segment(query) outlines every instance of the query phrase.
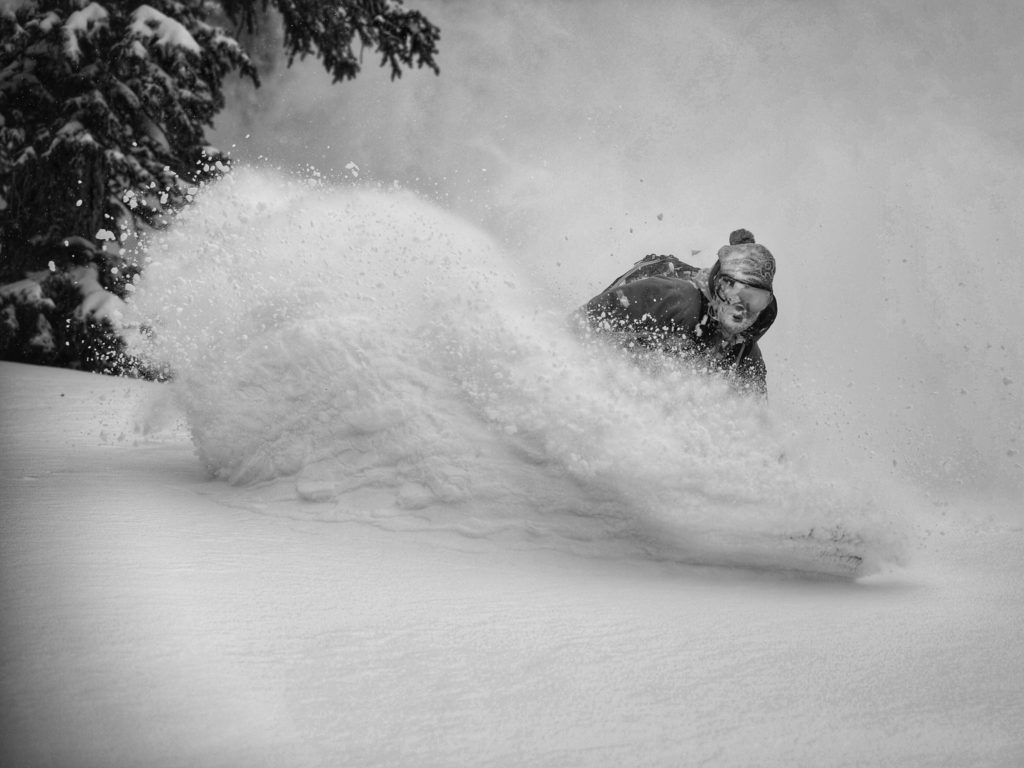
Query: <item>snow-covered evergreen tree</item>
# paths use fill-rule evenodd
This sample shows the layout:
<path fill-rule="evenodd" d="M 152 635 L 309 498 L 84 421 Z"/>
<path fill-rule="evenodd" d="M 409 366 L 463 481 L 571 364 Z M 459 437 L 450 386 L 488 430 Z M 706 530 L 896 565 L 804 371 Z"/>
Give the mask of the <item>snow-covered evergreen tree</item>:
<path fill-rule="evenodd" d="M 269 5 L 279 10 L 285 27 L 284 46 L 288 59 L 316 55 L 336 81 L 356 76 L 360 68 L 358 48 L 374 48 L 395 79 L 403 67 L 426 66 L 438 72 L 435 60 L 439 30 L 417 11 L 405 9 L 400 0 L 140 0 L 29 0 L 14 10 L 0 10 L 0 283 L 21 279 L 34 270 L 62 271 L 81 264 L 95 264 L 102 287 L 119 295 L 138 268 L 122 255 L 119 245 L 148 228 L 163 227 L 173 211 L 188 203 L 202 181 L 225 170 L 230 158 L 205 143 L 205 130 L 224 106 L 223 79 L 233 71 L 259 85 L 258 73 L 245 49 L 217 21 L 252 31 Z"/>
<path fill-rule="evenodd" d="M 0 222 L 4 226 L 0 253 L 7 275 L 46 264 L 66 238 L 76 236 L 100 245 L 129 236 L 135 226 L 161 226 L 168 211 L 188 201 L 194 184 L 223 167 L 228 158 L 205 144 L 204 131 L 224 105 L 222 85 L 226 74 L 237 71 L 258 85 L 257 71 L 235 38 L 209 21 L 215 16 L 252 30 L 268 0 L 153 0 L 147 5 L 134 0 L 35 0 L 0 16 Z M 418 12 L 404 9 L 399 0 L 269 0 L 283 15 L 287 56 L 318 55 L 336 80 L 354 77 L 361 67 L 355 45 L 375 48 L 396 77 L 404 66 L 436 66 L 434 59 L 439 31 Z"/>
<path fill-rule="evenodd" d="M 0 192 L 4 204 L 2 254 L 7 272 L 39 267 L 55 257 L 61 262 L 59 246 L 71 236 L 98 244 L 127 237 L 137 225 L 160 226 L 165 212 L 187 201 L 190 187 L 225 159 L 211 149 L 205 157 L 204 129 L 224 105 L 220 84 L 227 73 L 236 69 L 256 79 L 248 58 L 231 36 L 204 21 L 200 1 L 166 3 L 167 14 L 152 6 L 119 2 L 80 4 L 45 0 L 0 17 L 0 107 L 5 120 L 0 130 Z"/>

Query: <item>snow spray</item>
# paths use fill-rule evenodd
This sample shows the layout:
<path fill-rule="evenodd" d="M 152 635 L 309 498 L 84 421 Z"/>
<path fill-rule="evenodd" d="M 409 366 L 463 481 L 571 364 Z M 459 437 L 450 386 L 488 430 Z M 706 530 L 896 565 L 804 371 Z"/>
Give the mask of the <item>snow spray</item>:
<path fill-rule="evenodd" d="M 994 498 L 1008 498 L 1019 519 L 1024 480 L 1024 350 L 1015 318 L 1024 271 L 1016 246 L 1024 240 L 1024 158 L 1014 142 L 1016 57 L 1000 53 L 1021 45 L 1001 8 L 963 5 L 936 15 L 880 2 L 738 8 L 705 3 L 542 2 L 453 4 L 423 0 L 422 8 L 444 31 L 440 75 L 411 71 L 396 84 L 371 66 L 354 82 L 335 87 L 313 59 L 264 73 L 264 88 L 244 95 L 245 108 L 222 115 L 213 139 L 242 161 L 358 176 L 362 189 L 343 189 L 255 172 L 242 173 L 211 191 L 154 250 L 137 302 L 154 316 L 160 353 L 175 363 L 201 456 L 213 473 L 254 490 L 255 504 L 321 499 L 287 513 L 367 518 L 391 527 L 446 526 L 487 536 L 502 526 L 515 535 L 587 549 L 656 540 L 677 551 L 704 535 L 706 553 L 722 530 L 734 551 L 742 531 L 770 538 L 848 526 L 881 543 L 900 537 L 877 528 L 938 516 L 961 501 L 967 518 Z M 670 253 L 704 267 L 736 227 L 747 227 L 776 255 L 779 319 L 760 343 L 768 366 L 769 407 L 758 409 L 670 369 L 651 376 L 580 350 L 565 328 L 564 317 L 646 253 Z M 995 41 L 966 59 L 948 39 L 951 30 L 986 29 Z M 835 56 L 836 28 L 857 55 Z"/>
<path fill-rule="evenodd" d="M 776 256 L 779 319 L 763 340 L 773 409 L 803 435 L 816 433 L 807 446 L 842 476 L 869 466 L 863 484 L 910 481 L 940 501 L 962 494 L 1006 495 L 1018 505 L 1024 491 L 1024 353 L 1017 314 L 1024 277 L 1024 175 L 1018 125 L 1020 40 L 1006 20 L 1021 14 L 1013 2 L 950 6 L 937 15 L 920 4 L 826 2 L 731 5 L 658 1 L 630 5 L 611 0 L 576 3 L 423 0 L 418 4 L 442 29 L 441 76 L 415 71 L 390 84 L 385 71 L 368 67 L 356 81 L 337 88 L 314 60 L 268 72 L 251 108 L 223 115 L 215 140 L 245 160 L 338 171 L 355 159 L 362 178 L 414 189 L 487 229 L 535 279 L 533 287 L 567 309 L 584 302 L 646 253 L 669 253 L 706 267 L 734 228 L 748 227 Z M 837 29 L 852 55 L 836 56 Z"/>
<path fill-rule="evenodd" d="M 399 529 L 431 529 L 599 553 L 829 571 L 793 558 L 791 542 L 810 536 L 838 536 L 855 543 L 862 572 L 899 558 L 900 536 L 883 502 L 816 472 L 807 450 L 793 456 L 787 435 L 761 401 L 734 395 L 723 382 L 668 363 L 652 369 L 580 343 L 567 316 L 573 308 L 552 301 L 493 239 L 473 225 L 406 191 L 334 186 L 268 171 L 240 169 L 200 193 L 196 204 L 148 249 L 146 270 L 129 306 L 139 322 L 151 330 L 147 354 L 170 367 L 200 459 L 212 475 L 242 489 L 249 505 L 326 520 L 360 520 Z"/>

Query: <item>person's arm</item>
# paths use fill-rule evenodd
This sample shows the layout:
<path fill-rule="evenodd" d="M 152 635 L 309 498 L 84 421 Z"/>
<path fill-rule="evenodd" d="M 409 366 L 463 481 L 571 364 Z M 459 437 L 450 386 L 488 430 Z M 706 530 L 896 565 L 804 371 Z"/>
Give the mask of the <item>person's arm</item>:
<path fill-rule="evenodd" d="M 758 345 L 754 342 L 746 354 L 738 363 L 735 370 L 740 386 L 746 391 L 766 397 L 767 393 L 766 379 L 767 369 Z"/>

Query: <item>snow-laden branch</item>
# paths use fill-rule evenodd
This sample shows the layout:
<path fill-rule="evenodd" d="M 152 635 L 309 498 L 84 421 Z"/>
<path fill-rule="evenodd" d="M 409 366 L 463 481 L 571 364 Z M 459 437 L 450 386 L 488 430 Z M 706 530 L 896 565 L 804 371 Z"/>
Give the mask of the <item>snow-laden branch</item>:
<path fill-rule="evenodd" d="M 182 48 L 198 55 L 202 53 L 202 48 L 182 24 L 148 5 L 144 4 L 135 9 L 132 15 L 133 21 L 129 28 L 131 32 L 142 37 L 153 38 L 156 45 Z"/>
<path fill-rule="evenodd" d="M 82 37 L 92 37 L 100 27 L 107 27 L 109 20 L 109 15 L 106 9 L 94 1 L 87 6 L 70 14 L 64 25 L 64 50 L 66 57 L 74 63 L 78 62 L 82 54 L 79 43 Z"/>

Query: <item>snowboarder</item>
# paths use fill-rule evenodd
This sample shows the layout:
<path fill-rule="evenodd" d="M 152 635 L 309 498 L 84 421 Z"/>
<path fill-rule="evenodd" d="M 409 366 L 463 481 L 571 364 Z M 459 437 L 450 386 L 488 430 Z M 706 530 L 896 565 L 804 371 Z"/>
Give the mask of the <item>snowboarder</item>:
<path fill-rule="evenodd" d="M 576 312 L 584 330 L 603 338 L 609 338 L 630 351 L 657 350 L 691 359 L 703 369 L 724 374 L 742 390 L 766 394 L 766 367 L 757 343 L 777 317 L 777 303 L 772 288 L 776 260 L 763 245 L 757 244 L 749 231 L 742 229 L 731 232 L 729 244 L 718 251 L 718 260 L 711 268 L 699 269 L 671 256 L 649 255 Z"/>

